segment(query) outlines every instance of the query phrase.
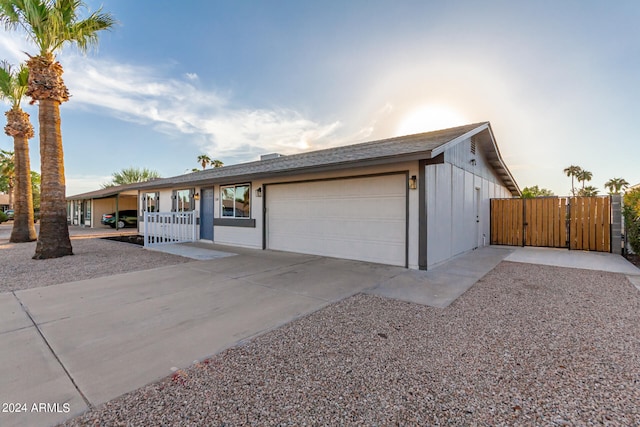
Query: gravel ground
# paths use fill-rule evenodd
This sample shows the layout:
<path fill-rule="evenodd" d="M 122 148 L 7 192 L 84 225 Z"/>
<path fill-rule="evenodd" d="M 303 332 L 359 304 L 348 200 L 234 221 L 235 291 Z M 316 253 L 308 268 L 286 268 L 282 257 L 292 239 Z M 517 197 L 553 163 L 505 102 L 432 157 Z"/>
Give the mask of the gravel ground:
<path fill-rule="evenodd" d="M 0 240 L 0 292 L 5 292 L 63 283 L 104 276 L 159 267 L 174 264 L 193 261 L 187 258 L 159 252 L 145 250 L 139 246 L 132 244 L 105 240 L 98 238 L 73 238 L 72 243 L 74 255 L 60 258 L 44 260 L 33 260 L 32 257 L 35 252 L 36 242 L 15 244 Z"/>
<path fill-rule="evenodd" d="M 187 426 L 284 425 L 544 425 L 640 425 L 640 295 L 622 274 L 503 262 L 445 310 L 368 295 L 356 295 L 195 365 L 161 381 L 125 395 L 64 424 L 68 426 L 99 425 L 137 426 L 142 425 Z"/>

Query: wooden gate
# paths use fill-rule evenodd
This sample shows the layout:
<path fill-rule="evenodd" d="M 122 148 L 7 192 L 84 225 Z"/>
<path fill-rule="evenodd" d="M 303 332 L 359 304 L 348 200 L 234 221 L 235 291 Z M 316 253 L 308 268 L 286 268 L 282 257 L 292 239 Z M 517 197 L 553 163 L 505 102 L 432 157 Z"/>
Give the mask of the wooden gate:
<path fill-rule="evenodd" d="M 584 250 L 606 252 L 611 252 L 611 207 L 610 196 L 604 197 L 573 197 L 570 201 L 570 213 L 569 220 L 570 224 L 569 249 Z"/>
<path fill-rule="evenodd" d="M 607 252 L 611 252 L 611 205 L 609 196 L 599 197 L 551 197 L 528 199 L 491 199 L 491 244 L 501 245 L 550 247 Z"/>

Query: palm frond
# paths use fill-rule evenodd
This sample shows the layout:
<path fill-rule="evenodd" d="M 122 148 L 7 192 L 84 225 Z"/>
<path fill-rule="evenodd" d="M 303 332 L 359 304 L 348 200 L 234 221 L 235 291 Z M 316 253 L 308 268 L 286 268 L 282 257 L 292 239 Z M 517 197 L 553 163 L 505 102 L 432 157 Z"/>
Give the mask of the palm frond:
<path fill-rule="evenodd" d="M 102 12 L 102 8 L 90 14 L 84 19 L 79 19 L 79 12 L 87 7 L 83 1 L 79 0 L 0 0 L 0 22 L 4 24 L 6 28 L 11 30 L 21 27 L 27 35 L 38 48 L 41 55 L 52 54 L 61 48 L 67 43 L 75 44 L 80 51 L 84 53 L 91 47 L 98 46 L 98 31 L 111 29 L 117 22 L 110 13 Z"/>
<path fill-rule="evenodd" d="M 28 88 L 28 68 L 23 64 L 20 65 L 17 70 L 8 61 L 4 60 L 0 62 L 0 98 L 8 100 L 13 108 L 19 108 L 22 100 Z"/>

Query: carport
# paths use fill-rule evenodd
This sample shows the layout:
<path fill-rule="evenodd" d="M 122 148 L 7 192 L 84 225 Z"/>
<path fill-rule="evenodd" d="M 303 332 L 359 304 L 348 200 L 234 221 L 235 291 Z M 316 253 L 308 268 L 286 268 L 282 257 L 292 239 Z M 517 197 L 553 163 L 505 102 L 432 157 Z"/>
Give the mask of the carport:
<path fill-rule="evenodd" d="M 126 184 L 128 185 L 116 186 L 71 196 L 67 197 L 67 215 L 69 224 L 93 228 L 102 227 L 101 221 L 103 214 L 116 213 L 116 225 L 118 213 L 124 210 L 134 210 L 139 211 L 138 204 L 138 195 L 137 184 Z"/>

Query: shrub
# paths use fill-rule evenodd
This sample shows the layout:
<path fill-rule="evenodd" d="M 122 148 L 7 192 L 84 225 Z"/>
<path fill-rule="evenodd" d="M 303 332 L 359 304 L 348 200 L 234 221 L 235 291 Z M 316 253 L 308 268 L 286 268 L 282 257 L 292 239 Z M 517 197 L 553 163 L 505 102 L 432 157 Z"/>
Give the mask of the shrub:
<path fill-rule="evenodd" d="M 4 212 L 0 211 L 0 223 L 2 223 L 8 221 L 8 217 L 7 216 Z"/>
<path fill-rule="evenodd" d="M 632 250 L 637 254 L 640 254 L 640 188 L 636 188 L 625 193 L 623 200 L 623 212 L 627 233 L 626 238 L 630 245 Z"/>

